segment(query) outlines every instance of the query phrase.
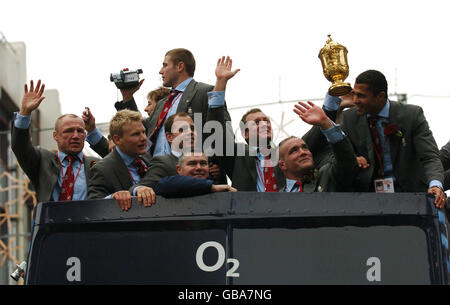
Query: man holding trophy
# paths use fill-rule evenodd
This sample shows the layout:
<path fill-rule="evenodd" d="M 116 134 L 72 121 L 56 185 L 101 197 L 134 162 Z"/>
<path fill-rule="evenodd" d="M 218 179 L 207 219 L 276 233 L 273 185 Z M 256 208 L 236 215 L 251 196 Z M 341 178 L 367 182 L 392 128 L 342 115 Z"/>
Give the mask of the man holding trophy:
<path fill-rule="evenodd" d="M 345 47 L 336 43 L 329 38 L 326 45 L 319 53 L 325 77 L 333 83 L 329 90 L 324 102 L 324 107 L 331 119 L 335 120 L 338 109 L 342 99 L 338 96 L 351 95 L 353 107 L 343 112 L 342 121 L 342 129 L 347 135 L 354 147 L 356 155 L 367 160 L 367 164 L 361 167 L 353 184 L 354 191 L 363 192 L 391 193 L 396 192 L 426 192 L 435 196 L 434 204 L 439 208 L 444 207 L 445 199 L 442 183 L 444 179 L 442 164 L 439 157 L 439 151 L 421 107 L 409 104 L 402 104 L 388 99 L 388 85 L 385 77 L 381 72 L 374 70 L 368 70 L 357 76 L 353 89 L 348 83 L 343 82 L 348 75 L 347 51 Z"/>

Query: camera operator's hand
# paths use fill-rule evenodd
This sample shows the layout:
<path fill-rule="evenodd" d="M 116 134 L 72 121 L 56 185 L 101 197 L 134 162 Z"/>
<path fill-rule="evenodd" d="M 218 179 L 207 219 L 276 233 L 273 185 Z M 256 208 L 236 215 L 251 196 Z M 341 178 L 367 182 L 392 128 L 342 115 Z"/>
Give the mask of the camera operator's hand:
<path fill-rule="evenodd" d="M 43 83 L 41 88 L 41 81 L 39 80 L 36 86 L 36 88 L 34 88 L 34 84 L 32 79 L 30 82 L 30 89 L 28 92 L 28 88 L 27 84 L 25 84 L 24 89 L 24 95 L 23 97 L 19 114 L 24 115 L 31 115 L 32 112 L 39 107 L 40 103 L 46 98 L 42 96 L 45 86 Z"/>
<path fill-rule="evenodd" d="M 140 88 L 144 81 L 144 79 L 142 79 L 141 81 L 140 79 L 138 86 L 134 88 L 128 89 L 120 89 L 121 94 L 123 99 L 122 102 L 127 102 L 133 99 L 133 94 L 140 89 Z M 124 68 L 123 71 L 127 71 L 129 70 L 128 68 Z"/>
<path fill-rule="evenodd" d="M 85 124 L 85 128 L 88 133 L 92 132 L 96 127 L 95 120 L 95 118 L 88 107 L 87 106 L 85 111 L 83 111 L 82 118 Z M 88 112 L 87 116 L 85 112 L 86 111 Z"/>

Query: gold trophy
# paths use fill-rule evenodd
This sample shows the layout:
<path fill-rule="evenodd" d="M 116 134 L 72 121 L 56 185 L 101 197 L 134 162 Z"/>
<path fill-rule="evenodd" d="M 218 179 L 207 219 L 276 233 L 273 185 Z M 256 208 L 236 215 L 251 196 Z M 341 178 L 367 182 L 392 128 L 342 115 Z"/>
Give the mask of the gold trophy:
<path fill-rule="evenodd" d="M 351 84 L 343 82 L 348 76 L 349 72 L 349 68 L 347 58 L 347 51 L 346 47 L 339 44 L 331 39 L 331 35 L 328 35 L 328 39 L 324 47 L 321 49 L 318 57 L 320 58 L 322 64 L 324 76 L 332 83 L 328 91 L 330 95 L 335 96 L 342 96 L 348 94 L 352 89 Z"/>

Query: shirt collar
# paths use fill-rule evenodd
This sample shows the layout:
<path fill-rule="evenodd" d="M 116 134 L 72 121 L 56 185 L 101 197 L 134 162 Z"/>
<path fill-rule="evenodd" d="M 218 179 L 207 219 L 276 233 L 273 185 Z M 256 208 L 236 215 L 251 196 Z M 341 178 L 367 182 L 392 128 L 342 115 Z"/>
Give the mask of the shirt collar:
<path fill-rule="evenodd" d="M 175 88 L 174 89 L 179 91 L 184 92 L 187 87 L 192 80 L 194 78 L 190 77 L 188 78 L 182 82 Z"/>
<path fill-rule="evenodd" d="M 291 190 L 294 188 L 295 184 L 297 181 L 298 180 L 294 180 L 287 178 L 286 179 L 286 188 L 287 192 L 293 191 Z"/>
<path fill-rule="evenodd" d="M 116 150 L 124 161 L 126 166 L 128 167 L 136 158 L 128 155 L 122 152 L 118 147 L 119 146 L 115 146 L 115 148 Z"/>
<path fill-rule="evenodd" d="M 174 150 L 170 151 L 172 152 L 172 154 L 178 158 L 180 158 L 182 154 L 183 153 Z"/>
<path fill-rule="evenodd" d="M 385 106 L 382 109 L 378 114 L 378 118 L 379 117 L 387 119 L 389 118 L 390 104 L 389 98 L 388 100 L 387 98 Z M 368 113 L 367 117 L 371 117 L 370 113 L 369 115 Z"/>
<path fill-rule="evenodd" d="M 63 161 L 67 155 L 66 153 L 59 151 L 58 152 L 58 156 L 61 162 L 63 162 Z M 81 151 L 76 155 L 78 158 L 78 160 L 82 160 L 83 158 L 83 152 Z"/>

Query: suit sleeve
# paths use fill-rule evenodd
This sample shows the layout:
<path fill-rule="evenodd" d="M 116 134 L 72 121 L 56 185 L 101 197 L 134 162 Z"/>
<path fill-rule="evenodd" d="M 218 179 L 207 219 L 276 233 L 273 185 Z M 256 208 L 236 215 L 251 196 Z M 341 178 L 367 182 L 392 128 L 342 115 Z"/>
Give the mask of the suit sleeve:
<path fill-rule="evenodd" d="M 149 187 L 154 188 L 161 178 L 171 175 L 167 170 L 167 164 L 163 162 L 163 160 L 158 157 L 154 157 L 151 161 L 147 170 L 147 172 L 145 175 L 138 184 L 134 185 L 130 188 L 130 192 L 133 193 L 133 190 L 138 186 L 145 186 Z"/>
<path fill-rule="evenodd" d="M 442 147 L 439 153 L 442 164 L 443 164 L 444 170 L 449 170 L 450 168 L 450 140 L 446 145 Z"/>
<path fill-rule="evenodd" d="M 438 148 L 423 112 L 422 108 L 418 107 L 417 113 L 414 114 L 414 122 L 418 122 L 413 127 L 412 133 L 414 145 L 418 158 L 423 166 L 426 180 L 429 184 L 433 179 L 439 181 L 443 184 L 444 180 L 442 163 L 439 157 L 439 152 Z"/>
<path fill-rule="evenodd" d="M 102 158 L 109 154 L 109 144 L 107 139 L 103 136 L 102 137 L 102 138 L 98 143 L 94 145 L 90 145 L 90 148 L 94 150 L 97 154 L 101 156 Z"/>
<path fill-rule="evenodd" d="M 138 111 L 138 109 L 135 101 L 133 97 L 130 101 L 125 101 L 127 102 L 121 101 L 116 102 L 114 106 L 115 106 L 116 110 L 119 111 L 125 109 L 133 110 L 134 111 Z"/>
<path fill-rule="evenodd" d="M 154 189 L 156 194 L 167 198 L 177 198 L 195 196 L 211 193 L 212 180 L 191 177 L 179 175 L 174 176 L 168 176 L 161 179 L 156 185 Z"/>
<path fill-rule="evenodd" d="M 37 190 L 38 187 L 41 156 L 40 150 L 34 147 L 31 142 L 29 131 L 29 129 L 24 129 L 16 128 L 13 123 L 12 129 L 11 142 L 11 147 L 17 159 L 19 164 L 23 170 L 27 175 L 34 185 Z"/>
<path fill-rule="evenodd" d="M 352 184 L 357 172 L 357 167 L 356 156 L 354 153 L 353 147 L 347 137 L 344 137 L 344 139 L 336 143 L 331 145 L 333 152 L 333 156 L 334 156 L 331 167 L 331 173 L 338 190 L 341 191 L 351 191 L 352 187 Z"/>
<path fill-rule="evenodd" d="M 229 120 L 230 124 L 226 124 L 227 120 L 227 112 L 224 106 L 220 107 L 214 108 L 209 108 L 208 113 L 208 121 L 217 122 L 221 127 L 222 134 L 216 143 L 216 147 L 214 149 L 214 160 L 216 160 L 222 172 L 223 172 L 231 178 L 233 175 L 234 163 L 235 159 L 236 149 L 234 133 L 231 127 L 231 120 Z M 227 156 L 227 151 L 231 148 L 226 145 L 233 145 L 232 152 L 233 152 L 231 156 Z M 225 181 L 221 181 L 221 184 L 227 184 L 225 176 Z M 222 180 L 224 179 L 222 176 Z"/>
<path fill-rule="evenodd" d="M 108 179 L 104 175 L 104 171 L 102 169 L 100 164 L 95 164 L 90 170 L 89 176 L 88 193 L 88 199 L 102 199 L 111 194 L 109 190 L 107 186 L 109 185 Z"/>

